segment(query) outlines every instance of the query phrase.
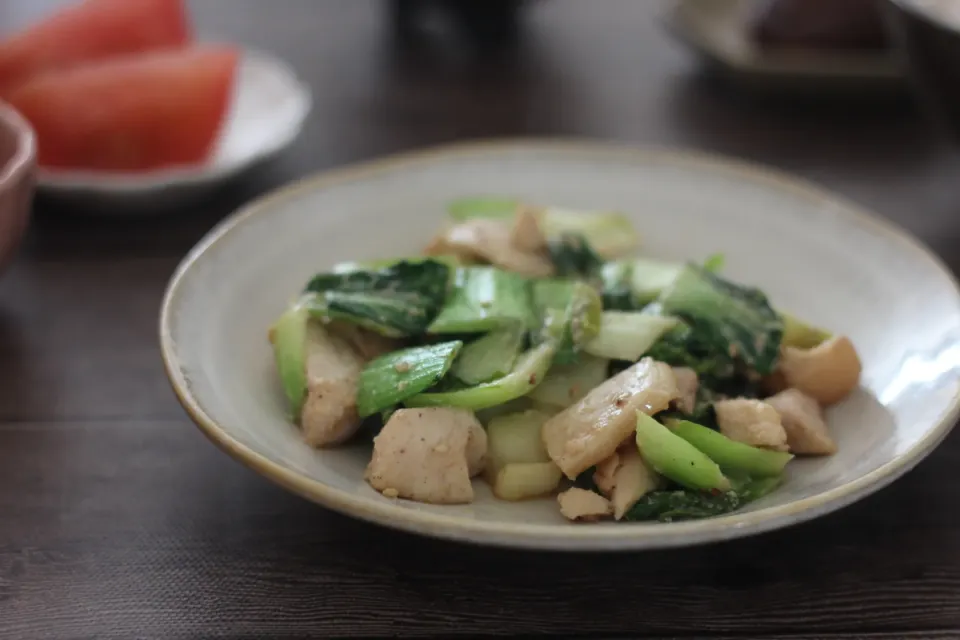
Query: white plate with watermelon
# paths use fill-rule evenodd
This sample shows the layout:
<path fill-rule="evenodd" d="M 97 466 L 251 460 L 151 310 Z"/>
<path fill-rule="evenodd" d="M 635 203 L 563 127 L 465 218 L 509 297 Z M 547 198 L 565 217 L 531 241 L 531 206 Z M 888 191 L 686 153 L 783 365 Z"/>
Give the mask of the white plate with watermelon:
<path fill-rule="evenodd" d="M 229 179 L 277 155 L 296 139 L 311 108 L 311 93 L 286 63 L 271 55 L 226 44 L 195 42 L 183 0 L 84 0 L 0 42 L 0 97 L 8 101 L 30 121 L 37 133 L 40 160 L 39 187 L 44 194 L 71 201 L 84 211 L 106 211 L 127 214 L 146 213 L 180 205 L 205 195 Z"/>

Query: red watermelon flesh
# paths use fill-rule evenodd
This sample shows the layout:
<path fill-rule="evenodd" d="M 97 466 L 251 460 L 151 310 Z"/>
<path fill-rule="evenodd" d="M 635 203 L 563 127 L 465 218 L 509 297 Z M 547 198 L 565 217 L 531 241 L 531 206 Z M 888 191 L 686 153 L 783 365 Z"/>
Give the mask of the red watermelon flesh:
<path fill-rule="evenodd" d="M 187 46 L 192 39 L 183 0 L 85 0 L 77 4 L 71 5 L 0 43 L 0 97 L 5 97 L 19 84 L 39 74 L 66 69 L 121 56 Z"/>
<path fill-rule="evenodd" d="M 32 124 L 37 134 L 39 164 L 45 168 L 129 172 L 203 163 L 212 151 L 230 105 L 240 55 L 233 47 L 217 46 L 166 51 L 112 60 L 36 77 L 14 90 L 9 100 Z"/>

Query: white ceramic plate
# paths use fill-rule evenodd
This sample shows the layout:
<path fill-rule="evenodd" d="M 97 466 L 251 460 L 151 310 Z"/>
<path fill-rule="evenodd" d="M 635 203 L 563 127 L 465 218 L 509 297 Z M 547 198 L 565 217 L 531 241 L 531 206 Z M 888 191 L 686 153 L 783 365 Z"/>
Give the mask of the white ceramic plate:
<path fill-rule="evenodd" d="M 895 91 L 903 87 L 903 75 L 894 56 L 887 53 L 847 53 L 815 50 L 774 53 L 764 51 L 753 42 L 747 30 L 747 18 L 755 0 L 677 0 L 671 4 L 664 16 L 665 23 L 673 34 L 741 86 L 753 89 L 821 94 L 826 91 L 846 91 L 852 93 L 872 90 Z"/>
<path fill-rule="evenodd" d="M 73 201 L 87 211 L 92 207 L 95 211 L 133 215 L 181 205 L 204 195 L 244 171 L 274 156 L 295 141 L 311 108 L 312 101 L 309 88 L 298 80 L 293 70 L 284 62 L 268 54 L 247 49 L 243 54 L 235 83 L 231 105 L 216 147 L 209 161 L 204 166 L 166 169 L 134 175 L 93 172 L 40 170 L 38 187 L 43 194 Z"/>
<path fill-rule="evenodd" d="M 160 335 L 164 364 L 182 404 L 204 432 L 226 452 L 282 486 L 330 508 L 371 521 L 423 534 L 495 545 L 574 550 L 617 550 L 677 546 L 745 536 L 806 520 L 844 506 L 891 482 L 926 456 L 950 430 L 957 415 L 960 386 L 960 297 L 955 281 L 931 253 L 900 230 L 819 189 L 774 172 L 718 158 L 666 151 L 636 150 L 581 143 L 515 141 L 468 145 L 412 154 L 339 170 L 297 183 L 251 205 L 223 222 L 190 252 L 172 278 L 161 310 Z M 495 193 L 575 207 L 616 209 L 628 212 L 645 239 L 644 253 L 681 260 L 724 251 L 728 277 L 766 289 L 774 304 L 852 338 L 864 359 L 863 388 L 827 414 L 840 451 L 832 457 L 791 462 L 785 486 L 741 511 L 713 519 L 667 524 L 626 523 L 572 524 L 561 519 L 554 499 L 517 503 L 496 501 L 482 481 L 476 480 L 477 500 L 471 505 L 441 507 L 383 498 L 362 480 L 371 450 L 362 444 L 315 452 L 306 446 L 287 419 L 266 336 L 267 328 L 311 274 L 343 261 L 416 253 L 444 220 L 444 204 L 458 196 Z"/>

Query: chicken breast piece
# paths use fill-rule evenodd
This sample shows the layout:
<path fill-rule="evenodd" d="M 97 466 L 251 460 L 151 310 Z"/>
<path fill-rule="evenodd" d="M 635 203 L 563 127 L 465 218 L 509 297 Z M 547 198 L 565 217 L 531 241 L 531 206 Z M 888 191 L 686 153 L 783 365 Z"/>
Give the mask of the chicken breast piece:
<path fill-rule="evenodd" d="M 326 326 L 329 332 L 342 338 L 366 361 L 368 361 L 401 348 L 401 342 L 397 339 L 386 337 L 354 324 L 343 322 L 335 322 Z"/>
<path fill-rule="evenodd" d="M 601 493 L 609 499 L 612 504 L 614 517 L 618 520 L 644 495 L 658 486 L 660 481 L 659 475 L 645 464 L 633 438 L 629 438 L 614 454 L 597 465 L 593 477 L 594 482 Z"/>
<path fill-rule="evenodd" d="M 718 425 L 722 434 L 732 439 L 752 446 L 763 447 L 778 450 L 786 450 L 787 435 L 782 425 L 779 413 L 770 405 L 758 400 L 743 398 L 736 398 L 719 401 L 714 404 Z"/>
<path fill-rule="evenodd" d="M 678 409 L 683 412 L 688 414 L 692 414 L 696 407 L 696 398 L 699 386 L 698 374 L 692 368 L 686 367 L 673 367 L 672 369 L 676 379 L 679 395 L 676 404 Z"/>
<path fill-rule="evenodd" d="M 623 441 L 635 431 L 637 411 L 652 415 L 664 410 L 679 394 L 671 366 L 645 358 L 596 387 L 578 402 L 547 420 L 542 427 L 541 435 L 549 456 L 568 478 L 573 479 L 581 472 L 611 456 Z"/>
<path fill-rule="evenodd" d="M 518 210 L 514 219 L 510 237 L 511 244 L 519 250 L 524 252 L 538 254 L 547 250 L 547 241 L 540 227 L 537 209 L 527 206 L 521 206 Z"/>
<path fill-rule="evenodd" d="M 365 359 L 356 352 L 346 340 L 328 331 L 320 323 L 312 322 L 308 324 L 306 346 L 307 395 L 301 411 L 300 425 L 307 443 L 315 447 L 323 447 L 344 442 L 356 432 L 361 422 L 356 409 L 357 384 Z"/>
<path fill-rule="evenodd" d="M 830 435 L 819 404 L 815 399 L 796 389 L 788 389 L 765 399 L 766 403 L 775 408 L 781 417 L 782 424 L 787 436 L 787 443 L 790 451 L 795 454 L 828 455 L 835 453 L 838 448 Z"/>
<path fill-rule="evenodd" d="M 635 443 L 631 442 L 620 450 L 619 457 L 620 463 L 614 475 L 614 487 L 609 497 L 612 504 L 615 519 L 620 520 L 633 505 L 642 497 L 659 486 L 660 478 L 644 461 Z"/>
<path fill-rule="evenodd" d="M 373 456 L 366 469 L 365 478 L 373 488 L 387 496 L 400 497 L 431 504 L 457 504 L 472 502 L 474 494 L 470 479 L 471 473 L 468 451 L 472 433 L 476 442 L 480 442 L 473 425 L 480 425 L 470 411 L 443 407 L 432 408 L 402 409 L 395 411 L 374 440 Z"/>
<path fill-rule="evenodd" d="M 466 453 L 469 475 L 473 477 L 482 473 L 485 469 L 488 457 L 488 440 L 486 432 L 482 425 L 472 412 L 467 412 L 472 419 L 468 426 L 468 437 L 466 449 Z"/>
<path fill-rule="evenodd" d="M 607 499 L 600 495 L 591 491 L 574 487 L 559 494 L 558 498 L 561 514 L 568 519 L 574 521 L 585 521 L 596 520 L 612 513 L 612 505 Z"/>
<path fill-rule="evenodd" d="M 619 453 L 615 452 L 610 456 L 596 465 L 593 477 L 593 481 L 602 494 L 608 497 L 612 494 L 616 484 L 616 480 L 615 476 L 621 465 Z"/>
<path fill-rule="evenodd" d="M 459 256 L 469 261 L 478 258 L 507 270 L 531 277 L 543 277 L 552 275 L 555 271 L 552 262 L 545 256 L 535 252 L 524 251 L 515 246 L 511 240 L 512 232 L 511 223 L 502 220 L 481 218 L 467 221 L 454 225 L 432 241 L 424 251 L 426 255 L 436 255 L 451 254 Z"/>

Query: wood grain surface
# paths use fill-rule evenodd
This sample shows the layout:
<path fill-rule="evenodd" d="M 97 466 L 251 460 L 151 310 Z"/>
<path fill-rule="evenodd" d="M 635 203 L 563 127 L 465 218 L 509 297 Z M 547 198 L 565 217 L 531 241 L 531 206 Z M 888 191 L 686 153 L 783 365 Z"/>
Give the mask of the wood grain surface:
<path fill-rule="evenodd" d="M 381 154 L 466 138 L 525 135 L 586 136 L 711 150 L 773 165 L 816 181 L 895 220 L 928 242 L 955 272 L 960 268 L 960 159 L 906 102 L 828 105 L 799 100 L 761 100 L 740 95 L 700 73 L 695 59 L 666 34 L 656 19 L 661 3 L 635 0 L 538 0 L 525 13 L 520 39 L 513 49 L 477 53 L 457 41 L 417 47 L 394 38 L 386 3 L 373 0 L 197 0 L 190 4 L 200 30 L 274 52 L 290 61 L 314 92 L 315 108 L 303 137 L 279 161 L 231 185 L 202 205 L 155 219 L 105 220 L 41 200 L 23 251 L 0 280 L 0 638 L 250 638 L 547 634 L 598 637 L 960 638 L 960 433 L 956 433 L 912 473 L 867 500 L 816 521 L 741 541 L 691 549 L 603 556 L 498 551 L 421 539 L 353 521 L 286 493 L 219 453 L 184 416 L 163 375 L 155 337 L 161 291 L 179 259 L 214 223 L 249 198 L 304 174 Z M 0 31 L 12 30 L 61 3 L 35 0 L 0 0 Z"/>

